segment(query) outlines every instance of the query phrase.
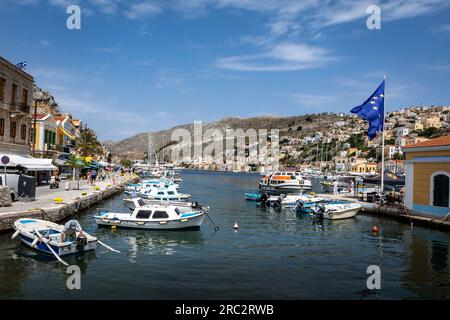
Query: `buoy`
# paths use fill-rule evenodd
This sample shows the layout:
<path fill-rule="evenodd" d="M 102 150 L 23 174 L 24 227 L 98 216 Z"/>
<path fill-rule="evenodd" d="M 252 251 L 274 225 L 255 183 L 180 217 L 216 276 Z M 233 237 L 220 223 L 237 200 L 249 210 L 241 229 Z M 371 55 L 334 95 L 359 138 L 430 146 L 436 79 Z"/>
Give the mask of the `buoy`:
<path fill-rule="evenodd" d="M 93 187 L 96 189 L 94 190 L 98 190 L 96 191 L 100 190 L 100 187 L 98 186 Z"/>
<path fill-rule="evenodd" d="M 233 227 L 236 231 L 239 227 L 237 222 L 236 221 Z"/>
<path fill-rule="evenodd" d="M 112 224 L 111 229 L 116 229 L 117 228 L 114 224 L 113 226 Z"/>

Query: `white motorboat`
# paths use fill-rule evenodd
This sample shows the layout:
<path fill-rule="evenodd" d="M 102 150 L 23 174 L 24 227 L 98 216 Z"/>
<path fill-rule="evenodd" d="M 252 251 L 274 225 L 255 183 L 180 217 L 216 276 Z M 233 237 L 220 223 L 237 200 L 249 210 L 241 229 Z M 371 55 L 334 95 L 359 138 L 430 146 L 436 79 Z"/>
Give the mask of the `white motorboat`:
<path fill-rule="evenodd" d="M 318 217 L 323 218 L 334 220 L 350 218 L 354 217 L 359 212 L 362 207 L 360 204 L 348 202 L 341 202 L 337 203 L 328 203 L 318 204 L 315 209 L 314 212 Z"/>
<path fill-rule="evenodd" d="M 142 191 L 137 193 L 137 197 L 138 196 L 145 199 L 163 201 L 186 201 L 192 196 L 189 194 L 184 194 L 178 193 L 178 192 L 175 188 L 161 189 L 152 188 L 152 189 Z"/>
<path fill-rule="evenodd" d="M 135 208 L 132 213 L 125 213 L 103 212 L 98 215 L 94 216 L 96 223 L 99 225 L 113 226 L 126 228 L 149 229 L 153 229 L 158 230 L 163 229 L 167 230 L 176 229 L 199 228 L 203 222 L 204 218 L 207 213 L 203 208 L 194 208 L 186 206 L 163 205 L 159 204 L 153 204 Z"/>
<path fill-rule="evenodd" d="M 266 201 L 267 204 L 271 206 L 278 206 L 282 207 L 291 208 L 295 207 L 299 201 L 304 202 L 311 202 L 316 203 L 323 201 L 324 199 L 319 197 L 315 197 L 311 195 L 307 195 L 299 194 L 301 195 L 287 194 L 282 194 L 278 196 L 270 196 Z"/>
<path fill-rule="evenodd" d="M 83 231 L 84 236 L 80 237 L 79 233 L 77 233 L 77 239 L 63 242 L 61 242 L 61 236 L 64 226 L 48 221 L 43 220 L 22 218 L 15 221 L 14 226 L 15 231 L 13 238 L 18 236 L 23 243 L 28 246 L 39 251 L 51 254 L 55 253 L 59 256 L 62 256 L 86 251 L 95 250 L 97 245 L 97 238 L 90 235 Z"/>
<path fill-rule="evenodd" d="M 297 172 L 276 172 L 273 174 L 267 175 L 261 178 L 259 185 L 260 190 L 272 193 L 291 193 L 298 194 L 299 192 L 312 189 L 311 181 L 304 178 Z"/>
<path fill-rule="evenodd" d="M 179 201 L 171 201 L 157 200 L 143 199 L 139 197 L 133 197 L 131 198 L 125 198 L 123 199 L 124 203 L 125 206 L 132 211 L 136 208 L 141 207 L 148 205 L 160 204 L 165 205 L 170 205 L 188 207 L 196 208 L 199 207 L 198 203 L 194 201 L 195 202 Z M 200 206 L 207 211 L 210 207 Z"/>

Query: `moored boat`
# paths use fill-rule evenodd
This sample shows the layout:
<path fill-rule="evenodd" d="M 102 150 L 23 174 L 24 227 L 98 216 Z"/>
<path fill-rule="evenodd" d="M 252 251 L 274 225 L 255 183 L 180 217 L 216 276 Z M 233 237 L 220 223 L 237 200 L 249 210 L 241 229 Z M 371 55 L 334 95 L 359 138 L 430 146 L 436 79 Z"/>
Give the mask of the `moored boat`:
<path fill-rule="evenodd" d="M 125 213 L 103 212 L 98 215 L 94 216 L 96 223 L 99 225 L 113 226 L 125 228 L 148 229 L 158 230 L 165 229 L 165 230 L 176 229 L 199 228 L 203 222 L 204 218 L 207 213 L 203 208 L 194 208 L 186 206 L 163 205 L 159 204 L 153 204 L 135 208 L 132 213 Z"/>
<path fill-rule="evenodd" d="M 301 191 L 310 190 L 312 189 L 311 181 L 306 179 L 296 172 L 275 172 L 275 173 L 268 175 L 262 177 L 259 184 L 259 189 L 266 192 L 278 194 L 283 193 L 300 193 Z"/>
<path fill-rule="evenodd" d="M 58 256 L 62 256 L 86 251 L 95 250 L 97 245 L 97 238 L 90 235 L 83 231 L 83 237 L 77 232 L 77 240 L 67 240 L 62 243 L 61 238 L 64 226 L 48 221 L 43 220 L 22 218 L 15 221 L 14 228 L 16 231 L 13 237 L 19 236 L 20 240 L 26 245 L 36 250 L 50 254 L 56 253 Z"/>

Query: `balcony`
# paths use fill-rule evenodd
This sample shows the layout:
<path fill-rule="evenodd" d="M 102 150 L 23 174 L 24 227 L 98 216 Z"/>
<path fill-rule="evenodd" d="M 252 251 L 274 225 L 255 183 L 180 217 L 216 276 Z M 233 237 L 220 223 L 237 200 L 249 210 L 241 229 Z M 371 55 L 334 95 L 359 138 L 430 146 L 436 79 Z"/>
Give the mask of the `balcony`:
<path fill-rule="evenodd" d="M 28 116 L 30 113 L 30 106 L 24 103 L 12 103 L 10 106 L 10 111 L 27 114 Z"/>

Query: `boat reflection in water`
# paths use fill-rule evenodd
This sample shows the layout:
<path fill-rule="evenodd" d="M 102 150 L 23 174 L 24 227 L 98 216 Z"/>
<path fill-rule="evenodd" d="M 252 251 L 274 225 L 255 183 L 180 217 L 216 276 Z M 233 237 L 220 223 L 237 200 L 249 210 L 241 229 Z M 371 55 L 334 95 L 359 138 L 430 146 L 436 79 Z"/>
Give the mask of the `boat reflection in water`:
<path fill-rule="evenodd" d="M 130 262 L 134 263 L 138 260 L 139 255 L 150 256 L 165 256 L 176 255 L 178 246 L 193 246 L 202 245 L 204 241 L 202 233 L 195 231 L 178 231 L 150 232 L 149 231 L 139 234 L 127 235 L 123 240 L 127 243 L 128 247 L 125 251 L 126 251 Z"/>

